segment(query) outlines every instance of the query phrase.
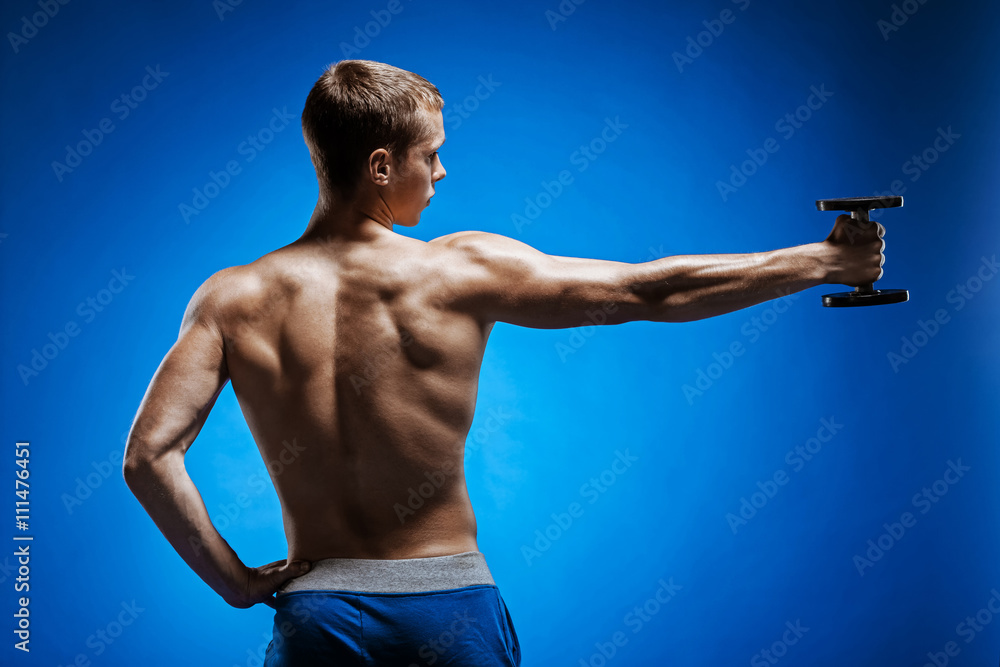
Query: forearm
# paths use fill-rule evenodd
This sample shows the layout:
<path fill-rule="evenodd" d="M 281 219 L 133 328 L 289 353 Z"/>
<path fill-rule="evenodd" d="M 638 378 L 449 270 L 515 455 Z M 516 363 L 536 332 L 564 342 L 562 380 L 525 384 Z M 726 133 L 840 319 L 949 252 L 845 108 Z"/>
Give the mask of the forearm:
<path fill-rule="evenodd" d="M 745 254 L 679 255 L 631 266 L 625 278 L 625 290 L 629 299 L 623 309 L 626 317 L 663 322 L 680 322 L 697 320 L 734 311 L 827 282 L 830 274 L 830 251 L 822 242 L 771 251 Z"/>
<path fill-rule="evenodd" d="M 187 472 L 180 451 L 152 460 L 134 460 L 125 468 L 125 478 L 129 487 L 160 530 L 180 556 L 206 583 L 229 603 L 240 607 L 239 593 L 246 583 L 240 579 L 245 576 L 246 568 L 233 550 L 214 527 L 201 496 Z"/>

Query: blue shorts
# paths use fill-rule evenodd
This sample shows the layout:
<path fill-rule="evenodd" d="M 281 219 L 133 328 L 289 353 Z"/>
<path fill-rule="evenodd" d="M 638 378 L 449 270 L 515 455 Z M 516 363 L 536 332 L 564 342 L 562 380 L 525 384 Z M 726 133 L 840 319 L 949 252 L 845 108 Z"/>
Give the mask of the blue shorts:
<path fill-rule="evenodd" d="M 273 637 L 267 648 L 264 667 L 305 667 L 314 665 L 328 667 L 427 667 L 518 667 L 521 662 L 520 648 L 509 610 L 491 576 L 482 553 L 477 551 L 438 557 L 388 560 L 335 558 L 316 561 L 309 573 L 288 582 L 276 595 Z"/>

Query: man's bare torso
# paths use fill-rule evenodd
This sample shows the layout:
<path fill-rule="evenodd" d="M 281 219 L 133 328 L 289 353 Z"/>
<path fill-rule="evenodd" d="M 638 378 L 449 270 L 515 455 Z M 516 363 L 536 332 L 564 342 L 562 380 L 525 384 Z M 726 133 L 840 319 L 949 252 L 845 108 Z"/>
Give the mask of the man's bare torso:
<path fill-rule="evenodd" d="M 291 561 L 334 557 L 375 558 L 425 557 L 477 550 L 477 529 L 464 478 L 464 446 L 474 413 L 480 365 L 491 325 L 457 309 L 448 297 L 454 273 L 442 260 L 442 246 L 386 232 L 364 241 L 297 241 L 250 264 L 226 270 L 226 300 L 217 315 L 229 378 L 250 429 L 270 472 L 280 500 Z M 418 509 L 410 511 L 408 495 L 431 478 L 440 484 Z"/>

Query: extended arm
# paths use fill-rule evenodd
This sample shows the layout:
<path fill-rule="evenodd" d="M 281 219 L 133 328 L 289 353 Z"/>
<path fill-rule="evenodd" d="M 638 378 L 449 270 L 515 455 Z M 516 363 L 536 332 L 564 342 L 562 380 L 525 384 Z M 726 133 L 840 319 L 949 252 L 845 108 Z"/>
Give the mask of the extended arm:
<path fill-rule="evenodd" d="M 214 527 L 201 497 L 185 468 L 184 455 L 195 439 L 228 379 L 222 335 L 218 326 L 218 303 L 222 280 L 217 273 L 196 292 L 185 313 L 179 336 L 157 369 L 142 401 L 128 438 L 123 466 L 123 475 L 129 487 L 175 550 L 207 584 L 233 606 L 248 607 L 258 602 L 268 602 L 270 595 L 286 580 L 303 572 L 299 564 L 288 565 L 283 560 L 260 568 L 247 568 Z"/>
<path fill-rule="evenodd" d="M 860 233 L 852 230 L 853 244 L 844 228 L 852 222 L 849 216 L 842 215 L 825 241 L 765 252 L 740 254 L 678 255 L 638 264 L 600 260 L 550 256 L 504 236 L 473 232 L 454 234 L 434 241 L 462 253 L 469 268 L 460 280 L 470 296 L 468 302 L 486 321 L 499 321 L 539 328 L 561 328 L 593 323 L 587 313 L 602 307 L 610 324 L 639 320 L 670 322 L 693 321 L 729 312 L 825 283 L 867 284 L 881 277 L 884 228 L 878 225 Z"/>

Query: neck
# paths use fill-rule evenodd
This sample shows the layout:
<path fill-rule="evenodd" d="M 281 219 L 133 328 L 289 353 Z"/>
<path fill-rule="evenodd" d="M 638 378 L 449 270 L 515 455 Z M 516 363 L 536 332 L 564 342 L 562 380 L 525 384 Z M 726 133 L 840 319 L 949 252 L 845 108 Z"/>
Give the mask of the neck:
<path fill-rule="evenodd" d="M 317 203 L 302 238 L 357 237 L 376 230 L 377 225 L 393 231 L 393 217 L 387 205 L 378 192 L 370 193 L 362 192 L 351 198 L 339 197 L 327 190 L 321 189 Z"/>

